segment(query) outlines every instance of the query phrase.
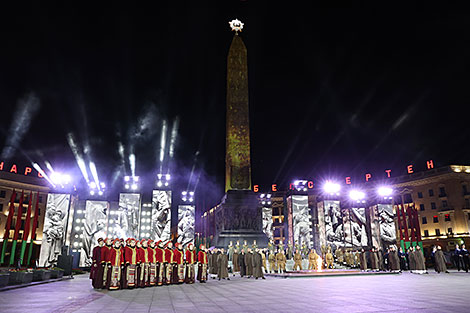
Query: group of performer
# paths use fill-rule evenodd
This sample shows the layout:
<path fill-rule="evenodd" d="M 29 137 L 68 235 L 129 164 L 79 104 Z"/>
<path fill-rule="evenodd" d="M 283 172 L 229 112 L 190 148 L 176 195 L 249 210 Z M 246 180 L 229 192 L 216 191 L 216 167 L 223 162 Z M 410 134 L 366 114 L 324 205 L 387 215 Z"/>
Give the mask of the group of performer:
<path fill-rule="evenodd" d="M 202 283 L 207 282 L 207 268 L 208 262 L 207 253 L 204 245 L 200 245 L 198 254 L 193 244 L 189 243 L 185 249 L 177 242 L 174 247 L 171 241 L 164 243 L 160 241 L 155 242 L 147 239 L 137 240 L 129 237 L 126 241 L 122 239 L 100 238 L 97 245 L 93 250 L 92 258 L 93 262 L 90 273 L 93 287 L 97 289 L 107 289 L 112 290 L 137 288 L 186 283 L 191 284 L 195 282 L 196 265 L 197 267 L 197 279 Z"/>
<path fill-rule="evenodd" d="M 458 271 L 462 270 L 468 272 L 468 271 L 470 267 L 470 256 L 469 252 L 464 243 L 460 247 L 457 243 L 452 254 L 452 261 L 454 265 L 457 269 Z"/>

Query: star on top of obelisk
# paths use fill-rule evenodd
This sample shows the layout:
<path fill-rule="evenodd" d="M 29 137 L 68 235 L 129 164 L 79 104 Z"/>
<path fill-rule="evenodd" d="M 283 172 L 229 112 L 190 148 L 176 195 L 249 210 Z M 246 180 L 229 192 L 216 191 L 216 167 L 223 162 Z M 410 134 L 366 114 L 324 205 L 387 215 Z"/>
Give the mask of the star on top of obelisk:
<path fill-rule="evenodd" d="M 236 33 L 237 34 L 242 31 L 244 25 L 245 24 L 240 21 L 241 20 L 235 19 L 231 21 L 230 20 L 229 24 L 233 32 L 234 30 Z"/>

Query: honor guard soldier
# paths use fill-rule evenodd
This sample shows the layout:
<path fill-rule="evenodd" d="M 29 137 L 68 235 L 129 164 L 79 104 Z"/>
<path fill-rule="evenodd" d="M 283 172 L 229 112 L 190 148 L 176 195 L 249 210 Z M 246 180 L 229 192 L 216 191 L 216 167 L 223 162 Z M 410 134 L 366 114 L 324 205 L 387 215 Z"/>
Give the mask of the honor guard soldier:
<path fill-rule="evenodd" d="M 286 257 L 284 253 L 284 250 L 280 250 L 276 255 L 276 259 L 278 267 L 280 272 L 286 272 Z"/>
<path fill-rule="evenodd" d="M 298 270 L 302 270 L 302 256 L 299 250 L 297 249 L 294 255 L 294 265 L 293 270 L 296 270 L 298 267 Z"/>

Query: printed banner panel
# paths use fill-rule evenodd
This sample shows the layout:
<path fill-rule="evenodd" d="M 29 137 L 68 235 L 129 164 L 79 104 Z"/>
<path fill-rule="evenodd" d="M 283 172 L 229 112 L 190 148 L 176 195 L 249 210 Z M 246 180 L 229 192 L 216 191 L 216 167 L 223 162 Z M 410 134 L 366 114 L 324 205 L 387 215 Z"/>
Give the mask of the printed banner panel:
<path fill-rule="evenodd" d="M 273 226 L 272 228 L 273 223 L 272 212 L 272 208 L 268 207 L 263 207 L 262 210 L 262 223 L 263 231 L 270 240 L 274 239 L 273 238 Z"/>
<path fill-rule="evenodd" d="M 368 246 L 368 240 L 366 228 L 367 226 L 366 216 L 365 212 L 365 208 L 352 208 L 343 210 L 344 232 L 345 237 L 344 240 L 346 246 L 360 247 L 364 247 Z"/>
<path fill-rule="evenodd" d="M 310 210 L 308 206 L 308 195 L 292 195 L 292 200 L 293 230 L 294 242 L 301 246 L 304 244 L 308 247 L 312 247 L 312 224 L 311 219 Z"/>
<path fill-rule="evenodd" d="M 323 203 L 324 219 L 323 217 L 325 236 L 325 242 L 326 246 L 330 246 L 336 248 L 344 246 L 343 230 L 342 219 L 342 214 L 340 208 L 340 201 L 332 200 L 325 200 Z"/>
<path fill-rule="evenodd" d="M 119 197 L 119 206 L 118 211 L 114 214 L 113 218 L 114 220 L 113 224 L 114 224 L 113 228 L 115 237 L 124 239 L 131 238 L 139 238 L 139 228 L 141 208 L 141 195 L 134 193 L 121 193 Z"/>
<path fill-rule="evenodd" d="M 160 240 L 167 241 L 171 239 L 171 205 L 172 203 L 171 198 L 172 192 L 168 190 L 153 190 L 152 199 L 152 213 L 151 230 L 151 234 L 150 238 L 156 241 Z"/>
<path fill-rule="evenodd" d="M 391 245 L 396 245 L 397 241 L 397 232 L 395 224 L 395 215 L 392 204 L 378 204 L 377 207 L 377 217 L 379 221 L 380 233 L 380 238 L 383 249 Z"/>
<path fill-rule="evenodd" d="M 43 237 L 40 250 L 39 265 L 41 267 L 49 267 L 57 263 L 58 257 L 61 253 L 62 246 L 64 245 L 66 225 L 67 223 L 68 213 L 70 198 L 70 194 L 48 194 L 43 231 Z"/>
<path fill-rule="evenodd" d="M 82 244 L 80 252 L 80 267 L 88 267 L 92 265 L 92 250 L 98 243 L 98 238 L 106 238 L 107 234 L 106 231 L 107 223 L 108 207 L 109 205 L 107 201 L 87 200 L 85 208 L 85 221 L 83 226 L 82 239 Z"/>
<path fill-rule="evenodd" d="M 178 205 L 178 236 L 177 241 L 185 246 L 189 243 L 194 243 L 195 231 L 195 205 Z"/>

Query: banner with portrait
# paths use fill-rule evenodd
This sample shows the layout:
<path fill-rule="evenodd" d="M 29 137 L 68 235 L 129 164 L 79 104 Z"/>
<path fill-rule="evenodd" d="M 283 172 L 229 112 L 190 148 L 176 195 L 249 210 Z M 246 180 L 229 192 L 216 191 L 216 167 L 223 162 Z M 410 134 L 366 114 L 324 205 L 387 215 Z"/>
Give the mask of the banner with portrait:
<path fill-rule="evenodd" d="M 43 230 L 43 235 L 40 252 L 39 263 L 39 267 L 49 267 L 56 264 L 62 248 L 65 242 L 65 234 L 67 222 L 70 199 L 70 194 L 48 194 L 45 215 Z"/>
<path fill-rule="evenodd" d="M 323 215 L 319 213 L 320 235 L 322 245 L 326 246 L 330 246 L 335 249 L 344 246 L 343 219 L 340 207 L 340 201 L 334 200 L 326 200 L 322 202 Z M 322 231 L 324 228 L 324 236 Z M 322 237 L 324 238 L 322 241 Z"/>
<path fill-rule="evenodd" d="M 369 243 L 367 233 L 367 227 L 366 210 L 363 206 L 362 208 L 349 208 L 343 210 L 343 216 L 344 240 L 346 246 L 351 247 L 367 247 Z"/>
<path fill-rule="evenodd" d="M 395 213 L 392 204 L 378 204 L 376 212 L 379 228 L 380 239 L 382 248 L 385 250 L 388 246 L 397 244 L 397 232 L 395 222 Z"/>
<path fill-rule="evenodd" d="M 98 238 L 106 238 L 107 234 L 107 221 L 109 205 L 107 201 L 87 200 L 85 208 L 85 219 L 82 232 L 82 243 L 80 253 L 80 267 L 88 267 L 92 265 L 92 250 L 98 243 Z"/>
<path fill-rule="evenodd" d="M 195 205 L 178 205 L 178 234 L 177 241 L 185 246 L 189 243 L 194 243 L 195 231 Z"/>
<path fill-rule="evenodd" d="M 292 215 L 293 223 L 292 221 L 294 245 L 296 243 L 300 246 L 306 245 L 308 247 L 312 247 L 312 239 L 313 235 L 312 230 L 312 226 L 310 210 L 308 206 L 308 195 L 291 195 L 289 200 L 290 200 L 292 208 Z"/>
<path fill-rule="evenodd" d="M 172 193 L 170 190 L 153 190 L 152 199 L 152 211 L 151 230 L 151 234 L 150 238 L 156 241 L 160 240 L 167 241 L 171 239 L 171 215 Z"/>
<path fill-rule="evenodd" d="M 273 216 L 272 211 L 273 211 L 271 207 L 263 207 L 262 210 L 262 223 L 263 231 L 270 240 L 274 239 L 273 238 Z"/>
<path fill-rule="evenodd" d="M 115 236 L 118 238 L 139 238 L 139 225 L 141 210 L 141 195 L 136 193 L 121 193 L 119 197 L 119 207 L 114 217 L 113 227 Z"/>

